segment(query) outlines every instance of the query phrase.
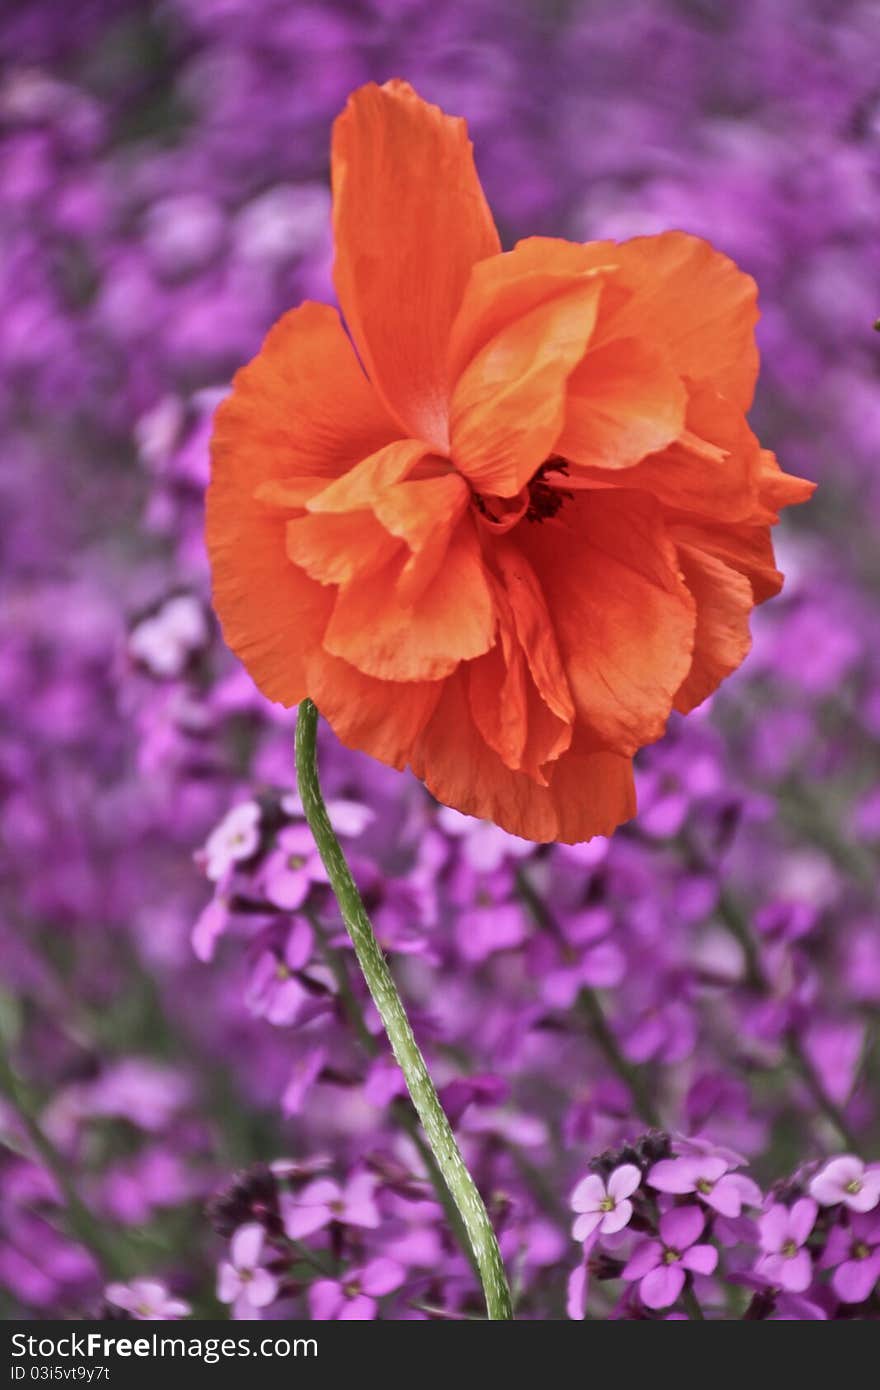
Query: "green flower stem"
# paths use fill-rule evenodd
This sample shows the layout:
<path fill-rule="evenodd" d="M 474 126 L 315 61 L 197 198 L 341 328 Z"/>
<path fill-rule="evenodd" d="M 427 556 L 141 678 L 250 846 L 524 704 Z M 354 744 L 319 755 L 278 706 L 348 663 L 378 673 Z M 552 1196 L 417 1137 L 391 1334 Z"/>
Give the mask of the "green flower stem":
<path fill-rule="evenodd" d="M 296 764 L 298 789 L 305 813 L 371 995 L 379 1013 L 440 1172 L 460 1214 L 483 1287 L 489 1320 L 508 1320 L 513 1317 L 510 1293 L 497 1241 L 482 1198 L 466 1166 L 419 1049 L 399 995 L 328 816 L 319 783 L 316 756 L 317 708 L 307 699 L 299 707 L 296 734 Z"/>

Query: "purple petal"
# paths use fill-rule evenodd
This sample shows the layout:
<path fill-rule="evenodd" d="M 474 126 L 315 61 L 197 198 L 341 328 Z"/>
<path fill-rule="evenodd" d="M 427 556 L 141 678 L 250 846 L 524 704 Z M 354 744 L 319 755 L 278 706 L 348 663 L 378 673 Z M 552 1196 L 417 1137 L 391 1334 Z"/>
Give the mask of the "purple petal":
<path fill-rule="evenodd" d="M 568 1280 L 566 1309 L 568 1317 L 573 1320 L 581 1320 L 585 1317 L 589 1280 L 588 1271 L 585 1264 L 581 1264 L 573 1270 Z"/>
<path fill-rule="evenodd" d="M 374 1320 L 378 1310 L 376 1302 L 365 1293 L 346 1300 L 338 1315 L 338 1320 Z"/>
<path fill-rule="evenodd" d="M 832 1288 L 843 1303 L 862 1303 L 869 1297 L 880 1275 L 880 1252 L 867 1259 L 846 1261 L 836 1269 L 832 1278 Z"/>
<path fill-rule="evenodd" d="M 808 1251 L 801 1249 L 795 1256 L 786 1259 L 781 1257 L 782 1265 L 779 1281 L 782 1287 L 790 1291 L 800 1293 L 805 1291 L 809 1286 L 812 1280 L 812 1261 Z"/>
<path fill-rule="evenodd" d="M 601 1178 L 595 1174 L 589 1174 L 576 1185 L 571 1197 L 571 1205 L 575 1212 L 594 1212 L 599 1210 L 599 1205 L 606 1195 L 606 1190 Z"/>
<path fill-rule="evenodd" d="M 818 1210 L 816 1202 L 811 1198 L 802 1198 L 795 1202 L 791 1209 L 789 1228 L 791 1236 L 799 1246 L 804 1244 L 811 1232 L 815 1223 Z"/>
<path fill-rule="evenodd" d="M 710 1191 L 702 1197 L 706 1204 L 724 1216 L 734 1219 L 740 1215 L 742 1204 L 742 1195 L 738 1186 L 733 1180 L 733 1175 L 721 1178 Z"/>
<path fill-rule="evenodd" d="M 220 1265 L 218 1270 L 217 1289 L 217 1298 L 224 1303 L 231 1303 L 236 1299 L 242 1288 L 242 1282 L 238 1273 L 232 1264 L 225 1262 Z M 126 1303 L 119 1306 L 126 1307 Z M 113 1302 L 119 1302 L 115 1298 Z"/>
<path fill-rule="evenodd" d="M 603 1213 L 599 1211 L 583 1212 L 577 1217 L 572 1227 L 572 1238 L 577 1241 L 585 1241 L 599 1226 L 603 1221 Z"/>
<path fill-rule="evenodd" d="M 308 1291 L 308 1302 L 312 1320 L 332 1320 L 336 1319 L 345 1300 L 345 1296 L 339 1283 L 333 1280 L 323 1279 L 313 1282 Z"/>
<path fill-rule="evenodd" d="M 693 1192 L 701 1161 L 687 1158 L 662 1159 L 652 1167 L 647 1176 L 648 1184 L 658 1190 L 672 1194 L 680 1195 Z"/>
<path fill-rule="evenodd" d="M 647 1239 L 640 1242 L 634 1249 L 627 1263 L 622 1272 L 622 1276 L 625 1280 L 632 1281 L 640 1279 L 659 1264 L 663 1254 L 663 1248 L 659 1241 L 651 1239 Z"/>
<path fill-rule="evenodd" d="M 264 1229 L 257 1223 L 248 1223 L 237 1230 L 232 1238 L 230 1250 L 233 1265 L 238 1269 L 251 1269 L 258 1263 L 264 1242 Z"/>
<path fill-rule="evenodd" d="M 278 1281 L 268 1270 L 260 1268 L 254 1271 L 246 1286 L 246 1293 L 247 1299 L 254 1308 L 261 1308 L 267 1306 L 275 1300 L 278 1290 Z"/>
<path fill-rule="evenodd" d="M 661 1309 L 672 1305 L 681 1293 L 685 1280 L 685 1274 L 680 1264 L 660 1265 L 645 1276 L 639 1285 L 639 1295 L 645 1306 L 654 1309 Z"/>
<path fill-rule="evenodd" d="M 360 1282 L 364 1292 L 375 1297 L 380 1297 L 400 1288 L 406 1277 L 406 1270 L 395 1261 L 382 1256 L 371 1261 L 364 1267 Z"/>
<path fill-rule="evenodd" d="M 765 1253 L 772 1254 L 780 1251 L 789 1234 L 789 1211 L 787 1207 L 778 1203 L 772 1206 L 760 1219 L 759 1223 L 761 1248 Z"/>
<path fill-rule="evenodd" d="M 809 1187 L 810 1193 L 814 1199 L 822 1205 L 832 1205 L 842 1202 L 847 1184 L 853 1181 L 861 1182 L 864 1174 L 864 1166 L 861 1160 L 854 1155 L 843 1155 L 830 1161 L 812 1180 Z"/>
<path fill-rule="evenodd" d="M 671 1209 L 661 1217 L 659 1227 L 661 1238 L 666 1246 L 682 1251 L 694 1243 L 702 1232 L 705 1224 L 705 1216 L 703 1211 L 694 1204 Z"/>
<path fill-rule="evenodd" d="M 626 1198 L 619 1201 L 614 1209 L 604 1214 L 601 1225 L 601 1231 L 603 1235 L 612 1235 L 623 1229 L 628 1223 L 632 1215 L 633 1209 L 632 1203 Z"/>
<path fill-rule="evenodd" d="M 718 1266 L 718 1251 L 712 1246 L 704 1244 L 690 1246 L 683 1254 L 681 1263 L 687 1269 L 699 1274 L 708 1275 L 712 1274 Z"/>
<path fill-rule="evenodd" d="M 638 1167 L 632 1164 L 624 1164 L 614 1170 L 611 1175 L 608 1182 L 608 1193 L 618 1201 L 631 1196 L 641 1183 L 641 1173 Z"/>

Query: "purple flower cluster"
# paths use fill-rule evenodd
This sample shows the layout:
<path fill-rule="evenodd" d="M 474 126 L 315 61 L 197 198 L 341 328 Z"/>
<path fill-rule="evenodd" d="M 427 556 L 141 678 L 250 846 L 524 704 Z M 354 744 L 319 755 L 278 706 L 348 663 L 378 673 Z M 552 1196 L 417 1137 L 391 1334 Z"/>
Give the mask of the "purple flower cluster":
<path fill-rule="evenodd" d="M 0 617 L 0 1316 L 419 1318 L 479 1316 L 482 1300 L 302 817 L 293 782 L 292 715 L 263 701 L 223 648 L 210 608 L 201 521 L 211 417 L 230 377 L 279 313 L 303 297 L 331 298 L 327 154 L 330 124 L 353 85 L 398 74 L 468 121 L 505 246 L 524 235 L 625 236 L 676 225 L 708 236 L 759 278 L 763 363 L 755 423 L 789 470 L 820 480 L 818 495 L 777 537 L 786 592 L 754 618 L 752 656 L 718 695 L 638 757 L 639 817 L 610 841 L 539 848 L 435 805 L 416 782 L 344 749 L 322 728 L 320 761 L 332 817 L 501 1243 L 522 1318 L 621 1317 L 878 1318 L 880 939 L 875 890 L 880 842 L 880 694 L 876 373 L 880 130 L 878 10 L 864 0 L 738 0 L 723 7 L 663 0 L 509 6 L 498 0 L 367 0 L 286 7 L 271 0 L 33 3 L 0 17 L 0 395 L 5 465 L 0 472 L 4 597 Z M 584 1255 L 572 1275 L 571 1223 Z"/>
<path fill-rule="evenodd" d="M 571 1318 L 584 1319 L 589 1304 L 611 1318 L 707 1316 L 779 1320 L 827 1320 L 834 1317 L 873 1316 L 880 1275 L 880 1164 L 868 1165 L 854 1155 L 840 1155 L 764 1192 L 743 1170 L 748 1160 L 728 1148 L 653 1132 L 633 1146 L 601 1155 L 570 1195 L 575 1217 L 571 1235 L 582 1244 L 582 1258 L 568 1280 L 568 1313 Z"/>

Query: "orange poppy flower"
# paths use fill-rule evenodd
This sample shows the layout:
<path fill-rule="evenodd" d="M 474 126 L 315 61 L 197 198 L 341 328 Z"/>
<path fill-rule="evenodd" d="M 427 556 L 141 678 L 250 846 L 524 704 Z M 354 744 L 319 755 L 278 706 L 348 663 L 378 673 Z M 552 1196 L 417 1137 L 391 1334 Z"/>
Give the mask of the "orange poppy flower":
<path fill-rule="evenodd" d="M 747 655 L 751 607 L 781 589 L 768 530 L 784 506 L 807 499 L 813 485 L 784 474 L 745 423 L 757 373 L 755 283 L 707 242 L 677 231 L 616 244 L 529 238 L 504 254 L 475 169 L 465 124 L 420 99 L 407 83 L 394 81 L 357 90 L 335 124 L 332 152 L 336 287 L 346 327 L 332 307 L 308 302 L 280 318 L 217 412 L 206 517 L 215 602 L 226 639 L 268 698 L 290 706 L 310 696 L 344 743 L 399 768 L 409 765 L 439 800 L 532 840 L 573 842 L 609 832 L 634 814 L 632 754 L 662 735 L 671 710 L 688 711 L 705 699 Z"/>

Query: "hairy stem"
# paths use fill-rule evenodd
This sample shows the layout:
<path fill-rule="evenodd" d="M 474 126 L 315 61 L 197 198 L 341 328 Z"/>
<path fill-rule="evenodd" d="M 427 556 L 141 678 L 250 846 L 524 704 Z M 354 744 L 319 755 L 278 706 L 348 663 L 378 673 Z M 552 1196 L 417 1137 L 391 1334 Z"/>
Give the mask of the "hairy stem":
<path fill-rule="evenodd" d="M 464 1161 L 418 1046 L 387 963 L 380 948 L 338 840 L 330 823 L 319 784 L 316 756 L 317 708 L 307 699 L 299 707 L 296 734 L 297 783 L 304 810 L 366 982 L 380 1016 L 436 1162 L 461 1217 L 483 1287 L 489 1319 L 506 1321 L 512 1318 L 511 1297 L 497 1241 L 484 1204 Z"/>

